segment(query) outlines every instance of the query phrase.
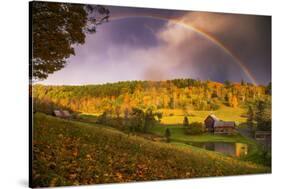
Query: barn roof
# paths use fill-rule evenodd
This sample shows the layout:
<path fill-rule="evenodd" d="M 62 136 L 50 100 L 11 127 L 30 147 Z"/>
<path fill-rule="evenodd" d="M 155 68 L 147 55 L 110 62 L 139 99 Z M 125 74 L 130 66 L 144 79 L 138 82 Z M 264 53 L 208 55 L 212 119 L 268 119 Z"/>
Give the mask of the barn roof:
<path fill-rule="evenodd" d="M 64 110 L 54 110 L 54 115 L 57 117 L 70 117 L 71 116 L 69 112 L 70 111 Z"/>
<path fill-rule="evenodd" d="M 214 119 L 212 120 L 219 121 L 221 120 L 214 115 L 215 114 L 213 114 L 208 115 L 212 118 Z"/>
<path fill-rule="evenodd" d="M 271 131 L 255 131 L 255 134 L 260 134 L 271 135 Z"/>
<path fill-rule="evenodd" d="M 61 111 L 63 112 L 64 116 L 69 117 L 70 115 L 69 111 L 65 110 Z"/>
<path fill-rule="evenodd" d="M 60 117 L 64 116 L 63 115 L 61 111 L 59 110 L 54 110 L 54 112 L 55 116 Z"/>

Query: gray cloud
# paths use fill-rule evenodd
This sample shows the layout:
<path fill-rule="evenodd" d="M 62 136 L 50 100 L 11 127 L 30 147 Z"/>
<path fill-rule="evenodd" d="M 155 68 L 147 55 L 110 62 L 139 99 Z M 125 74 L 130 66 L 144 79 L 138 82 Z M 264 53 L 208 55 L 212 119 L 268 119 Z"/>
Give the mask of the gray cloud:
<path fill-rule="evenodd" d="M 67 67 L 53 74 L 43 83 L 52 84 L 83 84 L 113 82 L 123 80 L 159 80 L 183 77 L 189 77 L 199 79 L 209 79 L 219 81 L 229 80 L 238 81 L 242 79 L 249 81 L 249 79 L 241 69 L 229 55 L 222 49 L 210 40 L 199 33 L 175 23 L 174 19 L 197 28 L 216 38 L 236 55 L 238 56 L 257 78 L 258 82 L 263 83 L 270 81 L 271 73 L 271 42 L 270 29 L 271 23 L 269 17 L 265 17 L 242 15 L 191 12 L 176 14 L 171 14 L 172 11 L 161 12 L 157 10 L 143 11 L 145 9 L 137 11 L 137 15 L 156 15 L 163 18 L 171 17 L 174 21 L 165 21 L 154 18 L 130 18 L 130 14 L 136 15 L 128 12 L 119 15 L 126 15 L 129 17 L 117 21 L 112 20 L 111 22 L 101 25 L 96 34 L 87 36 L 85 44 L 75 48 L 77 54 L 69 59 Z M 116 14 L 121 10 L 116 7 L 112 13 Z"/>

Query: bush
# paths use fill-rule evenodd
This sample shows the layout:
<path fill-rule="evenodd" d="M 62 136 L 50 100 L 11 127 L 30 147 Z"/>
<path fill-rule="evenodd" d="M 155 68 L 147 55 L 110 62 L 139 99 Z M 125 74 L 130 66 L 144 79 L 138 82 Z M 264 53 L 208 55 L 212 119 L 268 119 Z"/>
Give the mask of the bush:
<path fill-rule="evenodd" d="M 188 116 L 185 116 L 183 122 L 183 126 L 188 127 L 189 125 L 189 121 L 187 117 Z"/>
<path fill-rule="evenodd" d="M 120 117 L 114 117 L 108 116 L 110 115 L 106 112 L 104 112 L 104 113 L 97 117 L 97 119 L 96 123 L 110 126 L 121 130 L 122 129 L 124 129 L 123 126 L 124 119 Z"/>
<path fill-rule="evenodd" d="M 202 123 L 198 122 L 194 122 L 190 124 L 189 125 L 186 129 L 185 127 L 185 134 L 190 135 L 202 134 L 204 132 L 204 128 Z"/>
<path fill-rule="evenodd" d="M 104 113 L 103 111 L 103 115 L 102 113 L 99 117 L 98 115 L 97 122 L 99 124 L 106 124 L 107 122 L 108 117 L 108 113 L 105 111 Z"/>
<path fill-rule="evenodd" d="M 220 107 L 221 106 L 215 103 L 211 102 L 210 105 L 210 110 L 218 110 Z"/>
<path fill-rule="evenodd" d="M 170 143 L 168 142 L 170 142 L 171 133 L 169 128 L 166 128 L 165 133 L 166 142 Z"/>

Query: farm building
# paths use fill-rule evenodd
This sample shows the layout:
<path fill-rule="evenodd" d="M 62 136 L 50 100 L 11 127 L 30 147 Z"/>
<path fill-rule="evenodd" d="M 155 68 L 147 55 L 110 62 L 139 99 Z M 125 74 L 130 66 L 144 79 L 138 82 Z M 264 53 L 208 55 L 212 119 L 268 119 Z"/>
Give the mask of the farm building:
<path fill-rule="evenodd" d="M 204 122 L 205 122 L 205 124 L 207 131 L 212 132 L 214 132 L 214 126 L 215 122 L 221 121 L 214 115 L 212 114 L 210 115 L 206 118 Z"/>
<path fill-rule="evenodd" d="M 205 126 L 207 131 L 209 132 L 213 132 L 215 134 L 234 134 L 236 132 L 235 123 L 236 122 L 230 121 L 223 121 L 216 117 L 215 115 L 211 114 L 206 118 L 204 122 L 205 122 Z"/>
<path fill-rule="evenodd" d="M 271 151 L 272 136 L 271 131 L 256 131 L 255 133 L 255 137 L 256 141 L 257 141 L 261 144 L 262 144 L 265 150 L 270 151 Z"/>
<path fill-rule="evenodd" d="M 258 140 L 271 140 L 271 131 L 256 131 L 255 134 L 255 139 Z"/>
<path fill-rule="evenodd" d="M 71 117 L 71 113 L 70 115 L 69 111 L 65 110 L 54 110 L 53 115 L 54 113 L 54 116 L 62 118 L 70 118 Z"/>

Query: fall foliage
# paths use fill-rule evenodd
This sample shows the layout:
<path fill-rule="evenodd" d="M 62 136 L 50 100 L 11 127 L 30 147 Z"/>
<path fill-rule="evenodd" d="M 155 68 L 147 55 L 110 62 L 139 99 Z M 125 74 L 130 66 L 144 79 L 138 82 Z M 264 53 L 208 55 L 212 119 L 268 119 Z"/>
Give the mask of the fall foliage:
<path fill-rule="evenodd" d="M 260 99 L 270 99 L 265 86 L 254 86 L 250 84 L 245 84 L 241 85 L 240 83 L 226 84 L 215 82 L 190 79 L 174 79 L 176 80 L 158 81 L 129 81 L 96 85 L 72 86 L 55 86 L 33 85 L 34 109 L 50 114 L 54 108 L 62 107 L 70 110 L 74 112 L 81 112 L 90 114 L 107 112 L 107 114 L 117 116 L 124 116 L 125 112 L 131 112 L 133 108 L 145 110 L 150 109 L 154 111 L 161 109 L 180 109 L 188 113 L 189 110 L 218 110 L 222 104 L 235 108 L 240 106 L 244 107 L 253 102 Z"/>
<path fill-rule="evenodd" d="M 190 147 L 177 147 L 170 144 L 150 141 L 136 136 L 129 136 L 117 130 L 100 125 L 96 125 L 60 119 L 45 115 L 41 113 L 36 113 L 34 121 L 33 159 L 32 182 L 32 187 L 63 186 L 93 184 L 119 182 L 127 182 L 185 178 L 245 174 L 268 173 L 270 169 L 256 164 L 240 161 L 234 158 L 220 155 L 216 153 L 203 150 L 196 150 Z"/>

